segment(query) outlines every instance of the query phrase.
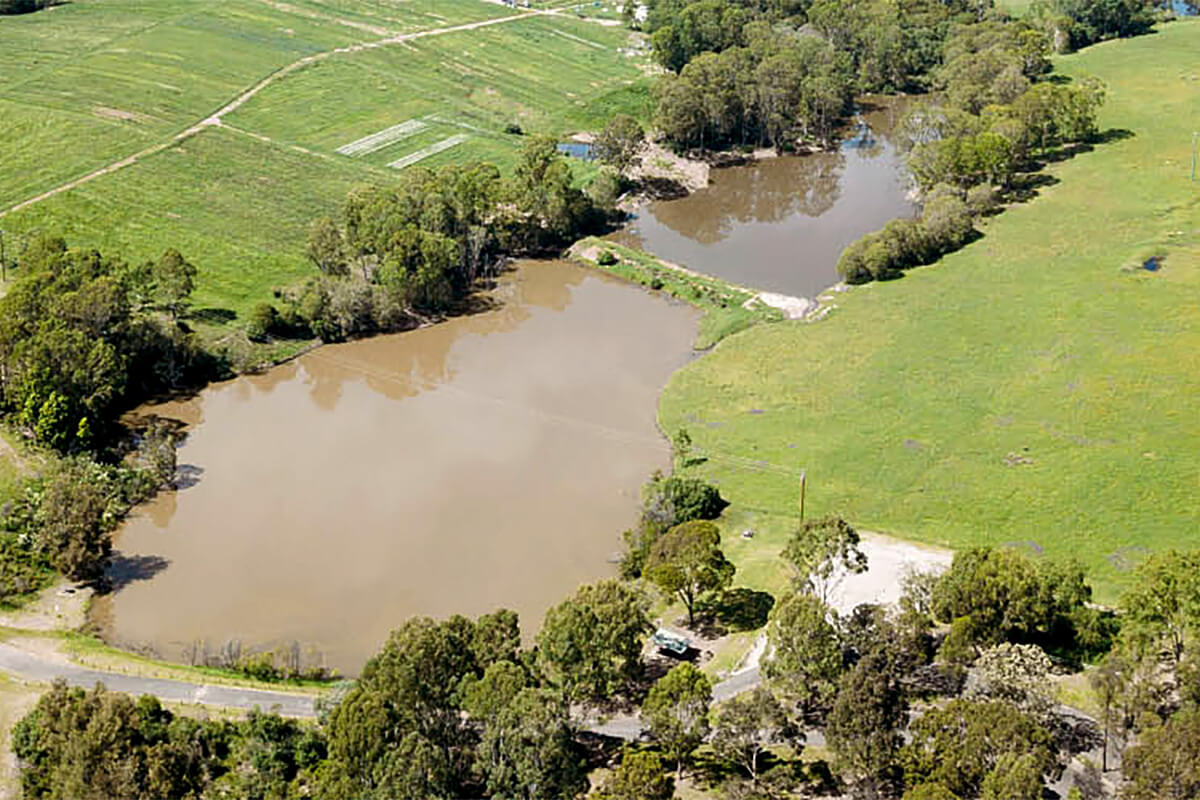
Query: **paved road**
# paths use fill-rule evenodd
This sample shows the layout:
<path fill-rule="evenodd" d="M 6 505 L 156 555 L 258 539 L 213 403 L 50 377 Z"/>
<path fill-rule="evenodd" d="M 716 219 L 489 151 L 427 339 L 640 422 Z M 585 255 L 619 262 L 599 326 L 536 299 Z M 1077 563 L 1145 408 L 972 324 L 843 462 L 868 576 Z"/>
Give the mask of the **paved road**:
<path fill-rule="evenodd" d="M 289 717 L 315 717 L 314 696 L 134 676 L 85 668 L 52 660 L 4 643 L 0 643 L 0 670 L 27 681 L 48 683 L 61 676 L 69 685 L 89 689 L 100 681 L 109 689 L 134 695 L 149 694 L 168 702 L 193 703 L 246 710 L 257 708 L 275 711 Z M 588 727 L 591 732 L 635 742 L 645 734 L 645 728 L 637 716 L 617 716 Z M 758 668 L 751 668 L 734 675 L 714 686 L 713 699 L 720 702 L 752 689 L 761 681 Z"/>
<path fill-rule="evenodd" d="M 104 683 L 109 689 L 135 695 L 150 694 L 164 701 L 201 704 L 248 710 L 256 707 L 266 710 L 274 710 L 287 717 L 311 717 L 315 715 L 313 697 L 288 693 L 193 683 L 163 679 L 147 678 L 99 671 L 68 664 L 57 663 L 5 643 L 0 643 L 0 670 L 25 680 L 48 683 L 61 676 L 70 685 L 89 689 L 98 682 Z"/>

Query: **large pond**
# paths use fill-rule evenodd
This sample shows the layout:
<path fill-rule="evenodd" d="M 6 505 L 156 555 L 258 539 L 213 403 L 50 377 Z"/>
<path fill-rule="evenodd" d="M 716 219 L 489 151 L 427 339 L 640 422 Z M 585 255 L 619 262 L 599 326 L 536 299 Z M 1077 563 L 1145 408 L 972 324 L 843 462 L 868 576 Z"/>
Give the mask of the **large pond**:
<path fill-rule="evenodd" d="M 494 291 L 495 309 L 407 333 L 322 348 L 281 367 L 211 387 L 192 400 L 142 410 L 188 422 L 191 431 L 179 452 L 184 487 L 143 507 L 119 532 L 114 577 L 121 588 L 95 606 L 94 618 L 112 641 L 175 659 L 190 659 L 194 648 L 215 652 L 234 639 L 246 649 L 300 645 L 310 658 L 353 675 L 393 629 L 411 615 L 481 614 L 502 606 L 519 610 L 527 633 L 536 629 L 545 610 L 581 584 L 613 573 L 610 557 L 620 549 L 619 534 L 635 520 L 640 485 L 654 469 L 669 465 L 669 448 L 655 426 L 657 395 L 671 373 L 689 359 L 697 322 L 693 310 L 565 262 L 520 264 Z"/>
<path fill-rule="evenodd" d="M 852 241 L 898 217 L 912 216 L 917 209 L 908 197 L 909 182 L 900 155 L 889 137 L 903 113 L 903 104 L 891 99 L 864 102 L 860 115 L 837 151 L 767 159 L 743 166 L 713 170 L 709 186 L 681 199 L 649 203 L 619 236 L 664 259 L 753 288 L 810 298 L 839 281 L 835 266 L 843 249 Z"/>

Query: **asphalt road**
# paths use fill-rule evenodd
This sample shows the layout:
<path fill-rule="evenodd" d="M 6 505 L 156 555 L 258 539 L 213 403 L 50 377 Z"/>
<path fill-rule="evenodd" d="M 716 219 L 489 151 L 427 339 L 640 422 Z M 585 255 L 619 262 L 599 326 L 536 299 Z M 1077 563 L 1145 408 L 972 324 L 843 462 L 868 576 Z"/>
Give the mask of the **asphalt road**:
<path fill-rule="evenodd" d="M 183 703 L 194 703 L 246 710 L 257 708 L 291 717 L 314 717 L 314 697 L 305 695 L 134 676 L 100 671 L 56 662 L 0 642 L 0 670 L 23 680 L 48 683 L 62 677 L 71 686 L 90 688 L 100 681 L 109 689 L 135 695 L 150 694 L 164 701 Z"/>
<path fill-rule="evenodd" d="M 148 694 L 168 702 L 189 703 L 247 710 L 257 708 L 290 717 L 315 717 L 314 696 L 135 676 L 95 670 L 58 662 L 0 642 L 0 670 L 26 681 L 50 683 L 57 678 L 63 678 L 71 686 L 90 688 L 99 682 L 111 690 L 136 695 Z M 587 727 L 594 733 L 635 742 L 645 734 L 645 728 L 637 716 L 615 717 Z M 715 685 L 713 689 L 713 700 L 720 702 L 752 689 L 761 682 L 758 668 L 750 668 Z"/>

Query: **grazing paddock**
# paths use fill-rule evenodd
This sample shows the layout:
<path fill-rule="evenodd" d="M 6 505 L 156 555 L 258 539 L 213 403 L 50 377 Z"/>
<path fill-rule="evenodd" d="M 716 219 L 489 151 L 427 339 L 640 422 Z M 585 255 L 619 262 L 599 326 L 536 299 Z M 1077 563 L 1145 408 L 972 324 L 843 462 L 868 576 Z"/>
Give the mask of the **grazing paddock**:
<path fill-rule="evenodd" d="M 333 58 L 293 73 L 244 105 L 228 118 L 231 123 L 276 139 L 330 152 L 370 132 L 382 130 L 401 118 L 434 121 L 463 127 L 478 135 L 455 151 L 454 159 L 496 158 L 501 167 L 510 164 L 522 141 L 503 132 L 511 124 L 519 125 L 525 132 L 559 135 L 600 126 L 614 113 L 627 110 L 644 117 L 649 107 L 648 84 L 639 59 L 624 57 L 617 51 L 629 44 L 630 32 L 565 18 L 532 17 L 512 23 L 413 41 L 402 47 L 384 48 Z"/>

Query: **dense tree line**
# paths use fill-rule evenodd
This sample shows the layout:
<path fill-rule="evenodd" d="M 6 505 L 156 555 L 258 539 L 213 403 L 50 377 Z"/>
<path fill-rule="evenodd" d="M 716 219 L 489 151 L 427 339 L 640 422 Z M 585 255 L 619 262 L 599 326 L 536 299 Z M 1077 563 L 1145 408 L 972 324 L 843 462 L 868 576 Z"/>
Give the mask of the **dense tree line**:
<path fill-rule="evenodd" d="M 328 342 L 408 327 L 419 317 L 445 313 L 467 298 L 479 278 L 493 274 L 506 256 L 548 253 L 597 228 L 609 212 L 573 184 L 571 169 L 551 138 L 534 138 L 528 141 L 511 175 L 504 178 L 492 164 L 406 170 L 395 185 L 362 187 L 348 196 L 339 222 L 327 217 L 315 220 L 310 227 L 306 253 L 322 275 L 280 295 L 278 304 L 262 304 L 254 310 L 248 324 L 249 335 L 257 340 L 270 336 L 316 336 Z"/>

